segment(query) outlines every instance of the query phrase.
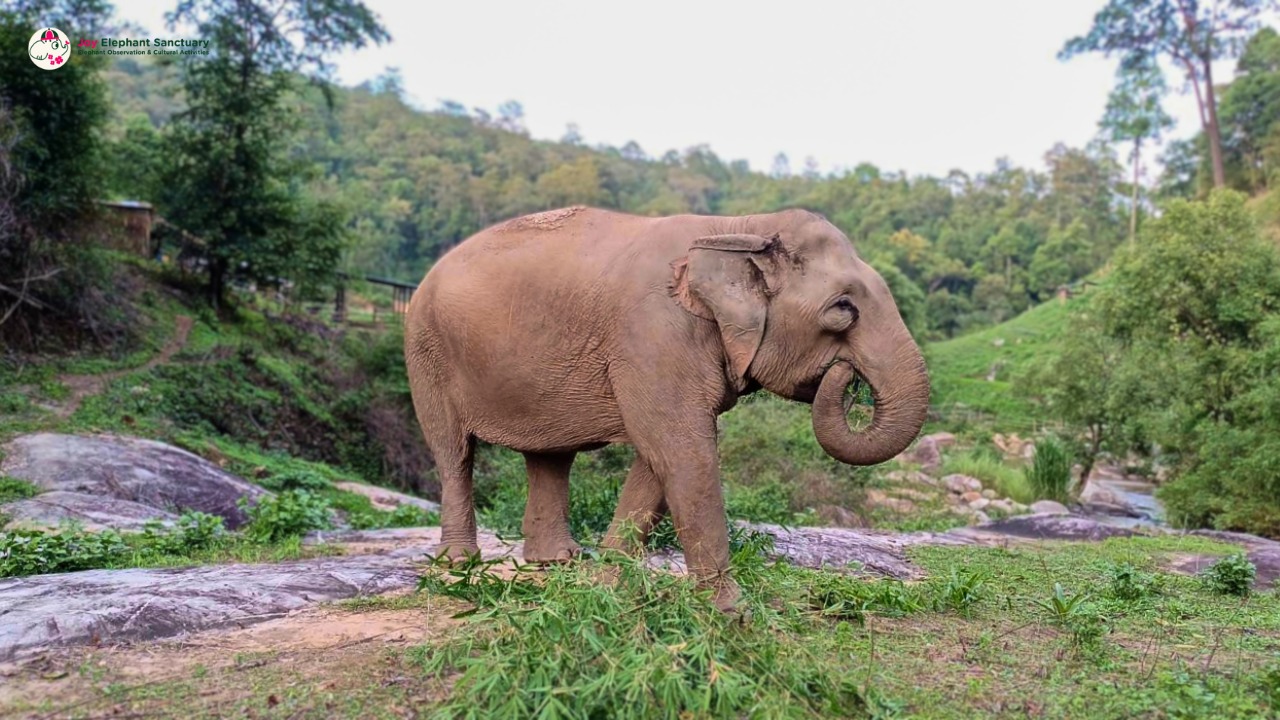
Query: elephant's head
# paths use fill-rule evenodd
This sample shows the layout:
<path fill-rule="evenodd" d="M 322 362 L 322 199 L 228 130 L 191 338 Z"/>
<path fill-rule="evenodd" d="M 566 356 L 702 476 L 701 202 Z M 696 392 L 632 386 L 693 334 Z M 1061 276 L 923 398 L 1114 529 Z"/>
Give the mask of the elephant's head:
<path fill-rule="evenodd" d="M 858 256 L 850 240 L 824 218 L 801 210 L 745 218 L 744 232 L 704 236 L 694 240 L 687 258 L 675 263 L 674 295 L 688 310 L 717 324 L 727 358 L 726 371 L 741 393 L 761 386 L 779 395 L 813 404 L 812 419 L 816 439 L 831 456 L 848 464 L 867 465 L 886 461 L 904 450 L 921 430 L 928 409 L 929 381 L 920 351 L 907 329 L 884 279 Z M 855 433 L 846 420 L 845 391 L 859 376 L 871 386 L 875 412 L 870 426 Z"/>

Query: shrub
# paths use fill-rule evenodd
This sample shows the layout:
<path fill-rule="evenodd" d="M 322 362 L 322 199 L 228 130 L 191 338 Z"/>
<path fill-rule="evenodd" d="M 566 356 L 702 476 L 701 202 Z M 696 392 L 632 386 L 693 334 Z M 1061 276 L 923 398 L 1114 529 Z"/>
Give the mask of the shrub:
<path fill-rule="evenodd" d="M 39 490 L 36 486 L 26 481 L 15 478 L 0 476 L 0 504 L 11 502 L 31 497 L 37 494 Z"/>
<path fill-rule="evenodd" d="M 1207 586 L 1213 591 L 1218 593 L 1243 597 L 1249 595 L 1256 577 L 1256 566 L 1248 560 L 1244 553 L 1236 553 L 1224 557 L 1205 571 L 1204 580 Z"/>
<path fill-rule="evenodd" d="M 1028 483 L 1037 499 L 1047 499 L 1065 503 L 1070 500 L 1072 483 L 1071 468 L 1071 457 L 1064 444 L 1055 437 L 1046 437 L 1037 443 L 1032 465 L 1025 470 Z"/>
<path fill-rule="evenodd" d="M 64 572 L 101 567 L 126 555 L 130 549 L 120 534 L 112 530 L 95 533 L 69 529 L 61 532 L 47 532 L 40 530 L 20 530 L 0 532 L 0 577 L 9 577 Z"/>
<path fill-rule="evenodd" d="M 1109 568 L 1107 574 L 1109 580 L 1108 587 L 1108 593 L 1112 598 L 1124 602 L 1132 602 L 1149 596 L 1158 592 L 1160 584 L 1158 576 L 1141 570 L 1129 563 L 1120 563 Z"/>
<path fill-rule="evenodd" d="M 259 542 L 269 543 L 303 535 L 307 532 L 331 527 L 330 503 L 325 499 L 306 490 L 287 490 L 277 494 L 260 498 L 257 504 L 247 508 L 249 522 L 245 529 L 246 535 Z M 248 506 L 247 502 L 242 498 L 242 506 Z"/>
<path fill-rule="evenodd" d="M 211 549 L 221 541 L 226 535 L 223 518 L 218 516 L 196 511 L 190 511 L 181 515 L 172 527 L 166 527 L 158 521 L 153 521 L 146 524 L 142 534 L 142 547 L 143 551 L 174 555 Z"/>

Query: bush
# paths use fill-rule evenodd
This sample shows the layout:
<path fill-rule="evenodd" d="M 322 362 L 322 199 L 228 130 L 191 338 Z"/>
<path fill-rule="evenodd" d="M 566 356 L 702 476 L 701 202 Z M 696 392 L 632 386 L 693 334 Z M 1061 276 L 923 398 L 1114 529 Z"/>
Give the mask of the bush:
<path fill-rule="evenodd" d="M 0 504 L 7 503 L 35 496 L 40 491 L 37 487 L 26 481 L 15 478 L 0 476 Z"/>
<path fill-rule="evenodd" d="M 1072 486 L 1071 457 L 1063 443 L 1056 438 L 1046 437 L 1037 443 L 1032 465 L 1025 471 L 1027 481 L 1036 499 L 1046 499 L 1064 503 L 1070 501 Z"/>
<path fill-rule="evenodd" d="M 217 545 L 226 535 L 223 518 L 218 516 L 196 511 L 190 511 L 181 515 L 172 527 L 166 527 L 158 521 L 148 522 L 144 528 L 142 535 L 141 549 L 145 552 L 153 552 L 161 554 L 178 555 L 211 549 Z"/>
<path fill-rule="evenodd" d="M 69 529 L 61 532 L 47 532 L 40 530 L 20 530 L 0 532 L 0 577 L 8 577 L 65 572 L 102 567 L 127 555 L 130 549 L 120 534 L 112 530 L 95 533 Z"/>
<path fill-rule="evenodd" d="M 249 522 L 245 529 L 245 535 L 259 542 L 271 543 L 302 535 L 310 531 L 330 528 L 332 524 L 329 501 L 306 490 L 287 490 L 275 495 L 260 498 L 256 505 L 247 508 Z M 241 506 L 248 506 L 247 502 L 242 498 Z"/>
<path fill-rule="evenodd" d="M 1243 597 L 1249 595 L 1256 577 L 1256 566 L 1248 560 L 1244 553 L 1237 553 L 1224 557 L 1205 571 L 1203 578 L 1207 586 L 1213 591 L 1218 593 Z"/>
<path fill-rule="evenodd" d="M 1108 569 L 1107 575 L 1109 580 L 1108 593 L 1112 598 L 1124 602 L 1133 602 L 1149 596 L 1158 592 L 1160 584 L 1159 576 L 1141 570 L 1129 563 L 1116 564 Z"/>

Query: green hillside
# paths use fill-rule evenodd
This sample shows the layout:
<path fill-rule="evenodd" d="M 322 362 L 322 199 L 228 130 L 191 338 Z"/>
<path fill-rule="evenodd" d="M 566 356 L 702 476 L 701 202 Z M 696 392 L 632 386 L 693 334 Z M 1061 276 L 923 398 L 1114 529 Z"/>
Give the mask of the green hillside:
<path fill-rule="evenodd" d="M 1017 375 L 1039 360 L 1053 355 L 1063 333 L 1071 310 L 1081 302 L 1077 297 L 1065 303 L 1055 300 L 1040 304 L 1004 323 L 948 340 L 927 344 L 925 351 L 934 387 L 934 406 L 948 420 L 989 416 L 1002 430 L 1023 430 L 1043 421 L 1029 401 L 1015 394 L 1013 382 Z"/>

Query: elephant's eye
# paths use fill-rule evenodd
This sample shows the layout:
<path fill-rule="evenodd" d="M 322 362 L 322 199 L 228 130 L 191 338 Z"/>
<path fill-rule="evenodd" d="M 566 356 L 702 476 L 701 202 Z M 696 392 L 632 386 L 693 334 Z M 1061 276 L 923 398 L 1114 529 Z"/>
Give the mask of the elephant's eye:
<path fill-rule="evenodd" d="M 849 298 L 841 297 L 832 303 L 822 315 L 821 322 L 825 329 L 834 332 L 843 332 L 853 325 L 858 318 L 859 313 L 857 308 Z"/>

